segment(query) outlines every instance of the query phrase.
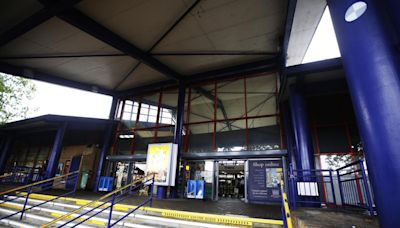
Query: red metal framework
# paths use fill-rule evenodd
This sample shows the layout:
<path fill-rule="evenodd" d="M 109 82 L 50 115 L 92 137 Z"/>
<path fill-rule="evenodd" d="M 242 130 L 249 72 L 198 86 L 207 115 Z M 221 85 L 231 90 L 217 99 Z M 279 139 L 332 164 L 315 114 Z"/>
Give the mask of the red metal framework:
<path fill-rule="evenodd" d="M 186 110 L 187 111 L 184 125 L 185 129 L 184 151 L 187 152 L 189 151 L 190 137 L 190 127 L 194 125 L 207 124 L 213 124 L 213 137 L 212 148 L 214 151 L 218 151 L 217 144 L 217 122 L 229 122 L 241 120 L 245 121 L 245 139 L 245 143 L 244 147 L 248 150 L 250 148 L 249 143 L 249 120 L 272 117 L 280 117 L 279 108 L 277 108 L 276 112 L 271 114 L 263 115 L 253 115 L 249 116 L 248 103 L 248 88 L 247 81 L 249 78 L 260 77 L 271 77 L 276 75 L 274 74 L 269 75 L 267 74 L 257 74 L 257 75 L 237 77 L 233 79 L 214 81 L 210 82 L 192 85 L 189 88 Z M 219 88 L 218 83 L 226 82 L 231 81 L 237 81 L 239 80 L 243 80 L 243 89 L 244 111 L 244 115 L 239 117 L 229 118 L 218 118 L 217 114 L 219 106 L 218 91 Z M 212 93 L 213 97 L 213 119 L 201 121 L 195 121 L 191 122 L 190 117 L 192 109 L 192 90 L 193 90 L 201 86 L 205 86 L 208 85 L 213 85 L 213 89 Z M 283 139 L 281 133 L 280 134 L 280 146 L 284 145 L 282 141 Z M 276 97 L 278 93 L 278 88 L 275 88 L 274 95 Z M 278 80 L 278 76 L 276 76 L 276 81 Z M 276 83 L 275 87 L 278 85 Z"/>
<path fill-rule="evenodd" d="M 279 117 L 279 107 L 274 113 L 268 114 L 264 114 L 248 115 L 253 110 L 248 110 L 248 94 L 252 93 L 251 88 L 249 93 L 248 82 L 249 78 L 262 77 L 275 77 L 278 81 L 278 77 L 274 74 L 269 73 L 267 74 L 261 74 L 237 77 L 227 80 L 218 80 L 210 81 L 206 83 L 194 84 L 187 87 L 186 106 L 186 115 L 184 123 L 184 143 L 183 148 L 185 152 L 189 151 L 190 139 L 190 127 L 194 125 L 205 124 L 212 124 L 213 134 L 211 147 L 214 151 L 218 151 L 217 144 L 217 124 L 220 122 L 225 122 L 229 123 L 235 121 L 241 120 L 245 121 L 245 143 L 244 148 L 249 149 L 249 131 L 250 125 L 249 120 L 260 119 L 260 118 Z M 123 119 L 125 102 L 127 100 L 138 102 L 139 106 L 136 115 L 136 122 L 132 128 L 127 129 L 123 129 L 122 122 L 119 123 L 116 133 L 113 151 L 115 155 L 118 150 L 119 142 L 119 136 L 125 134 L 129 134 L 133 135 L 130 148 L 130 153 L 134 154 L 136 150 L 137 138 L 138 132 L 143 131 L 150 131 L 154 133 L 152 142 L 157 142 L 159 135 L 159 130 L 173 128 L 175 124 L 165 124 L 161 123 L 161 114 L 163 106 L 163 94 L 167 90 L 161 90 L 155 93 L 159 93 L 158 101 L 150 105 L 157 106 L 157 114 L 156 121 L 153 126 L 140 126 L 140 110 L 142 106 L 146 102 L 144 98 L 149 95 L 154 95 L 154 92 L 135 97 L 126 97 L 120 102 L 119 107 L 120 112 L 118 117 L 121 121 Z M 221 104 L 218 96 L 220 87 L 219 83 L 226 82 L 238 81 L 243 79 L 243 86 L 244 114 L 245 115 L 233 118 L 218 118 L 217 114 Z M 212 97 L 213 109 L 212 118 L 204 121 L 195 121 L 191 122 L 190 117 L 192 113 L 192 100 L 194 100 L 193 91 L 205 85 L 212 85 L 213 89 L 211 91 L 207 91 Z M 276 87 L 271 95 L 276 97 L 278 89 Z M 280 136 L 280 146 L 283 146 L 282 136 Z"/>

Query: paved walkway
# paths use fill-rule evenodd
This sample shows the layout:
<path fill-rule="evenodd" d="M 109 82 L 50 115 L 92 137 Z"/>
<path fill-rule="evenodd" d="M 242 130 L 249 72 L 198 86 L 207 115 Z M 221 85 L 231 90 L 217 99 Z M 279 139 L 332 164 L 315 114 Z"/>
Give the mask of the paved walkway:
<path fill-rule="evenodd" d="M 153 197 L 153 207 L 157 208 L 177 210 L 224 215 L 233 215 L 246 216 L 256 218 L 277 219 L 281 219 L 281 206 L 278 204 L 252 204 L 246 203 L 238 199 L 222 199 L 218 201 L 187 199 L 166 199 L 160 200 Z M 84 191 L 79 191 L 75 194 L 68 197 L 92 200 L 96 199 L 105 194 L 106 193 L 95 193 Z M 144 201 L 145 197 L 133 196 L 120 203 L 126 204 L 137 205 Z"/>

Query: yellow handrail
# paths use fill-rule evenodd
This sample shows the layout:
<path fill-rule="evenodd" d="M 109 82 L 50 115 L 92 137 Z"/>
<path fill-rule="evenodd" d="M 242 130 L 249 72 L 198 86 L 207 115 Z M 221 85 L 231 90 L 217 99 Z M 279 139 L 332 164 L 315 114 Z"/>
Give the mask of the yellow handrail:
<path fill-rule="evenodd" d="M 288 228 L 292 228 L 293 227 L 291 217 L 290 209 L 288 203 L 286 192 L 284 190 L 284 183 L 282 179 L 281 182 L 281 189 L 283 201 L 284 213 L 286 214 L 284 215 L 286 219 L 287 225 Z"/>
<path fill-rule="evenodd" d="M 59 179 L 64 178 L 73 174 L 75 174 L 79 173 L 79 170 L 67 174 L 56 177 L 51 178 L 40 181 L 26 185 L 14 188 L 0 193 L 0 196 L 14 192 L 30 187 L 44 183 L 51 181 L 53 181 Z"/>
<path fill-rule="evenodd" d="M 71 212 L 57 218 L 51 221 L 46 224 L 43 225 L 39 228 L 45 228 L 50 226 L 64 219 L 69 217 L 74 214 L 82 210 L 87 207 L 89 207 L 96 204 L 105 199 L 113 195 L 114 194 L 124 190 L 136 184 L 145 180 L 146 178 L 151 177 L 153 178 L 154 174 L 151 174 L 147 176 L 137 180 L 131 183 L 113 191 L 101 197 L 96 200 L 90 202 Z"/>

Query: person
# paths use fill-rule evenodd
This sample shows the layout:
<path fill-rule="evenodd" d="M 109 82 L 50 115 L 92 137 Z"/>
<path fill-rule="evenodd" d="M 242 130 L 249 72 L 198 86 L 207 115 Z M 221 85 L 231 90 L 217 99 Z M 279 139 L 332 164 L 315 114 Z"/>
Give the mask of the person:
<path fill-rule="evenodd" d="M 121 188 L 122 184 L 122 181 L 124 174 L 125 165 L 120 162 L 118 162 L 117 167 L 116 175 L 117 179 L 116 186 L 117 189 Z"/>
<path fill-rule="evenodd" d="M 39 172 L 40 172 L 40 179 L 42 180 L 46 178 L 47 170 L 47 160 L 44 160 Z"/>
<path fill-rule="evenodd" d="M 239 193 L 240 197 L 244 198 L 244 194 L 245 194 L 244 192 L 245 188 L 244 184 L 245 186 L 245 181 L 243 177 L 240 181 L 239 189 Z"/>

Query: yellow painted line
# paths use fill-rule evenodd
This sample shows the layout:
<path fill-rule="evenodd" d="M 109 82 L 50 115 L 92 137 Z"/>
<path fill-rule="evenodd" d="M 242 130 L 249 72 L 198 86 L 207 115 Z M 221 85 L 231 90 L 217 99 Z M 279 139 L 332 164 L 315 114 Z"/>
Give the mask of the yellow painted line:
<path fill-rule="evenodd" d="M 92 224 L 105 226 L 106 224 L 106 222 L 95 219 L 90 219 L 84 222 L 86 223 L 90 223 Z M 52 212 L 50 215 L 53 217 L 59 217 L 65 215 L 61 213 Z M 82 221 L 85 219 L 83 218 L 79 218 L 74 221 L 78 222 Z M 68 216 L 65 218 L 70 219 L 72 219 L 76 217 L 77 216 Z"/>
<path fill-rule="evenodd" d="M 6 203 L 4 203 L 0 205 L 0 207 L 8 208 L 12 209 L 21 210 L 23 207 L 19 205 L 17 205 Z M 106 224 L 106 222 L 97 220 L 98 219 L 90 219 L 85 222 L 88 222 L 92 224 L 105 226 Z M 65 214 L 53 212 L 50 215 L 53 217 L 59 217 Z M 75 221 L 79 221 L 77 222 L 84 220 L 83 218 L 80 218 Z M 74 218 L 73 216 L 69 216 L 68 219 L 70 219 Z"/>
<path fill-rule="evenodd" d="M 0 205 L 0 207 L 4 207 L 8 208 L 13 209 L 21 210 L 23 207 L 19 205 L 17 205 L 6 203 L 4 203 Z"/>
<path fill-rule="evenodd" d="M 292 228 L 293 227 L 292 222 L 290 209 L 288 203 L 287 196 L 285 192 L 284 191 L 282 195 L 284 202 L 284 208 L 287 224 L 288 228 Z"/>
<path fill-rule="evenodd" d="M 290 210 L 288 203 L 287 195 L 285 191 L 284 190 L 284 182 L 285 181 L 281 180 L 281 190 L 283 203 L 283 207 L 285 215 L 284 215 L 286 220 L 287 226 L 288 228 L 292 228 L 293 227 L 292 222 Z"/>
<path fill-rule="evenodd" d="M 140 179 L 136 180 L 131 183 L 113 191 L 106 194 L 102 196 L 96 200 L 90 202 L 84 205 L 77 209 L 72 211 L 53 220 L 41 226 L 41 228 L 49 227 L 54 224 L 66 218 L 71 215 L 76 213 L 82 210 L 87 207 L 92 207 L 96 204 L 106 199 L 111 196 L 115 196 L 115 194 L 136 185 L 138 183 L 143 181 L 151 176 L 153 176 L 152 177 L 154 181 L 154 174 L 152 174 Z"/>
<path fill-rule="evenodd" d="M 270 219 L 250 218 L 221 215 L 210 214 L 194 212 L 183 211 L 166 209 L 147 207 L 141 207 L 140 210 L 152 212 L 159 213 L 164 217 L 181 219 L 188 220 L 207 222 L 218 223 L 230 224 L 235 225 L 250 226 L 255 223 L 267 224 L 274 225 L 283 225 L 283 221 L 281 220 Z M 85 205 L 93 201 L 88 200 L 80 199 L 66 197 L 60 199 L 62 200 L 74 202 L 78 205 Z M 137 207 L 134 205 L 116 204 L 113 209 L 120 211 L 128 211 Z M 36 199 L 46 199 L 48 200 L 56 197 L 42 194 L 31 194 L 30 197 Z M 93 206 L 98 206 L 103 202 L 99 201 L 101 202 L 96 202 Z"/>

